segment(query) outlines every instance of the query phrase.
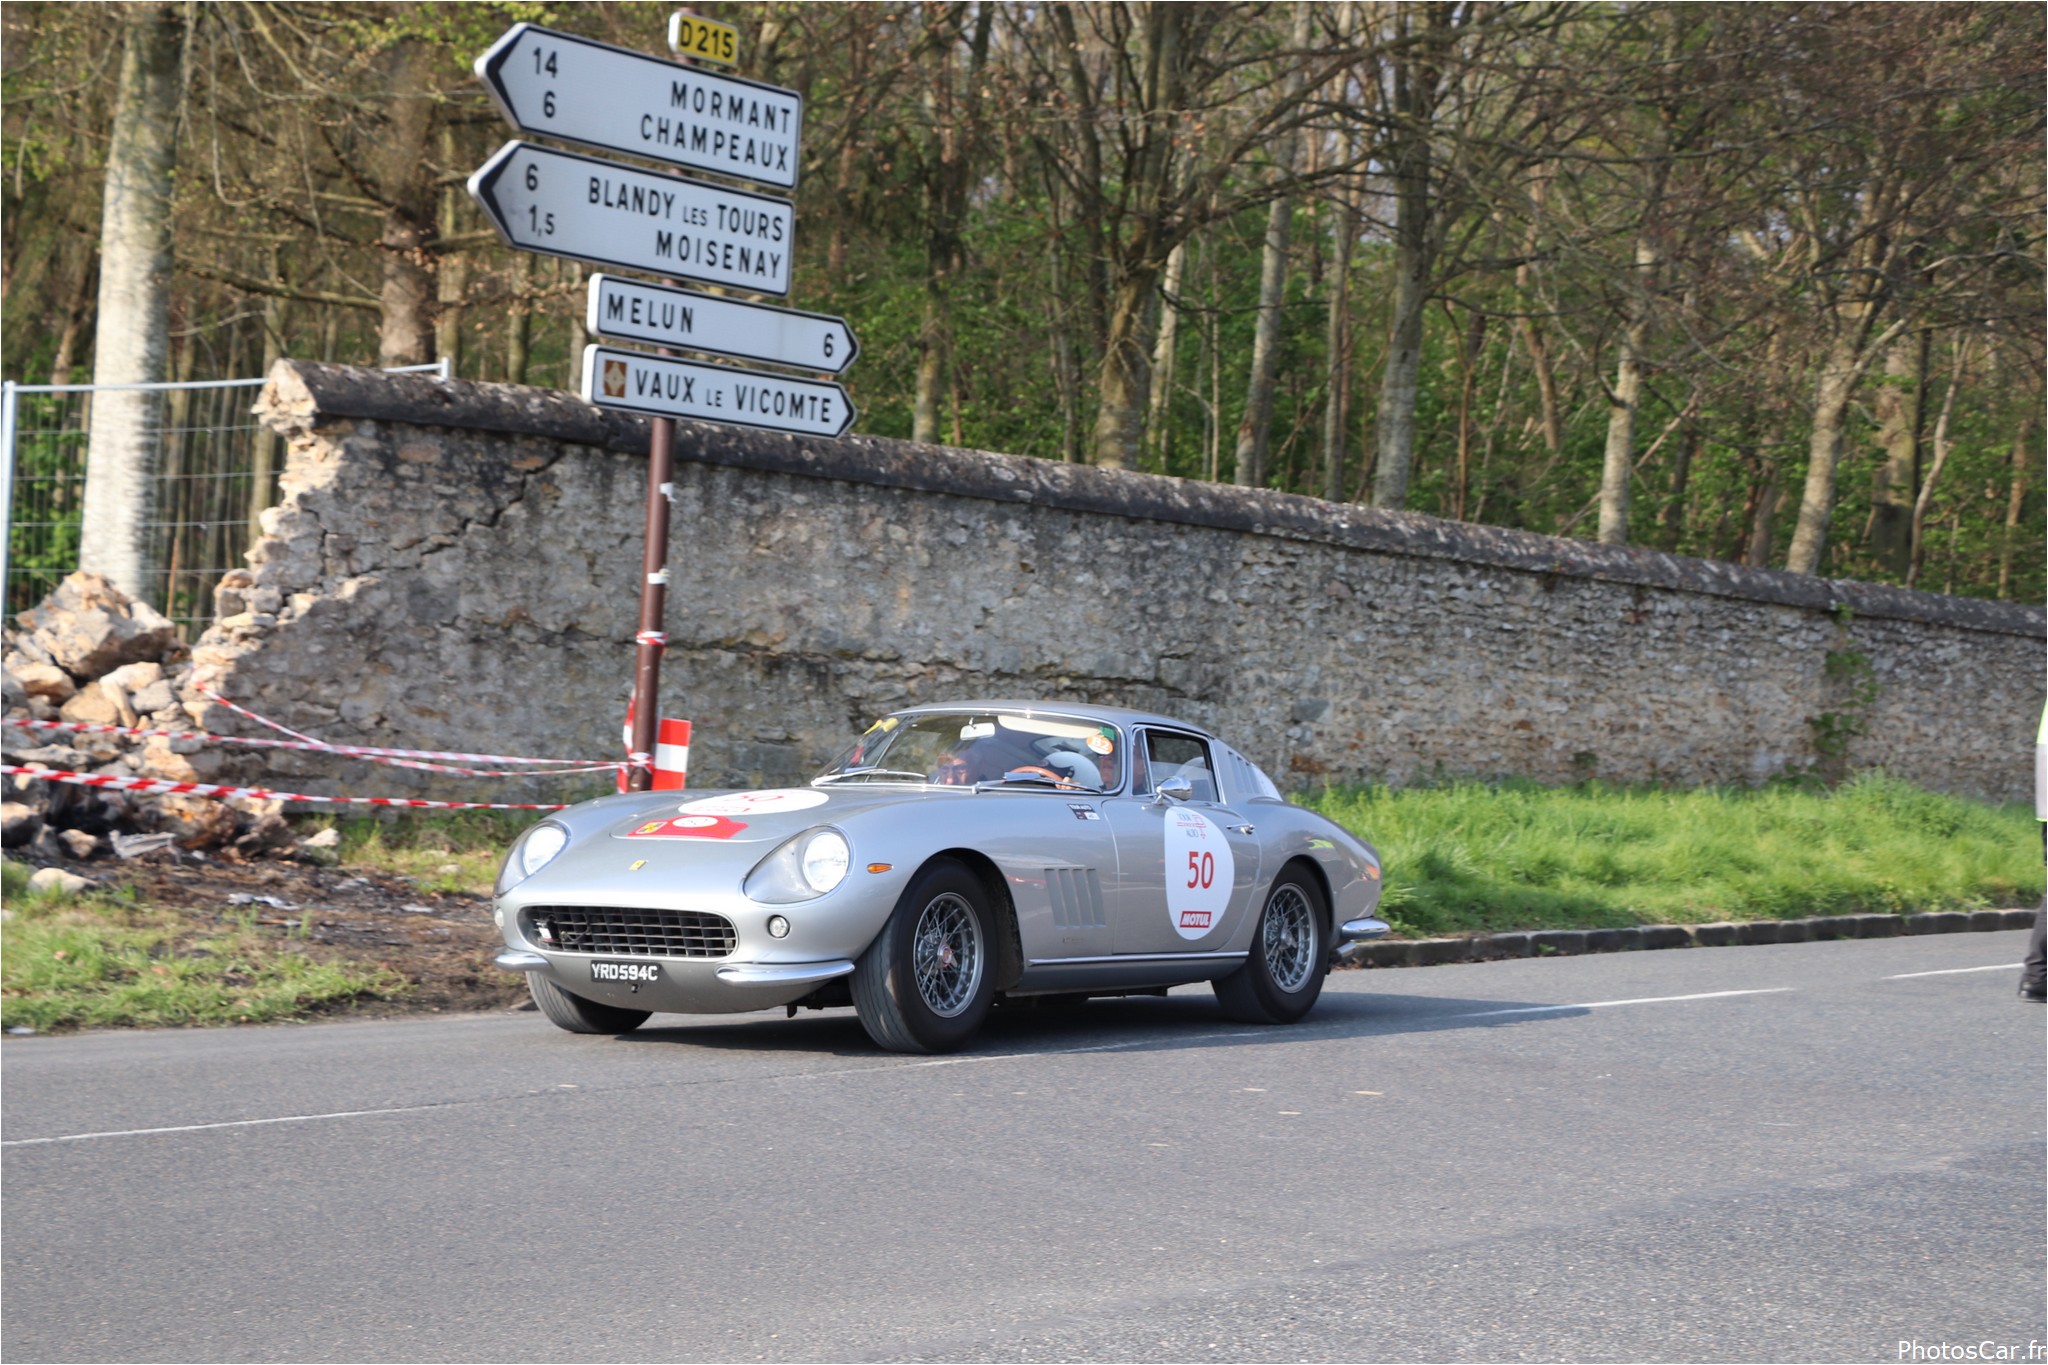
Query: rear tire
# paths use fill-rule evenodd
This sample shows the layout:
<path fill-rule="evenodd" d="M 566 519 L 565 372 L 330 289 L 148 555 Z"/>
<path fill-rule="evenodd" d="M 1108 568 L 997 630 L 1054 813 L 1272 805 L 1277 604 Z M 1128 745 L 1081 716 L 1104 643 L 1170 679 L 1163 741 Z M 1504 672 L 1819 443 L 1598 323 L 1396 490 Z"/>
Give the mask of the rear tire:
<path fill-rule="evenodd" d="M 627 1009 L 589 1000 L 566 991 L 538 973 L 529 971 L 527 978 L 530 992 L 538 1008 L 553 1023 L 564 1030 L 579 1034 L 618 1035 L 633 1031 L 650 1017 L 651 1011 Z"/>
<path fill-rule="evenodd" d="M 990 1010 L 994 994 L 994 917 L 987 888 L 971 870 L 957 861 L 942 858 L 927 865 L 913 878 L 884 927 L 859 960 L 849 982 L 859 1020 L 875 1044 L 898 1053 L 934 1053 L 958 1049 L 978 1031 Z"/>
<path fill-rule="evenodd" d="M 1270 887 L 1247 962 L 1234 973 L 1211 983 L 1225 1016 L 1237 1022 L 1279 1024 L 1293 1023 L 1308 1013 L 1319 997 L 1328 967 L 1328 911 L 1316 878 L 1300 867 L 1286 868 Z"/>

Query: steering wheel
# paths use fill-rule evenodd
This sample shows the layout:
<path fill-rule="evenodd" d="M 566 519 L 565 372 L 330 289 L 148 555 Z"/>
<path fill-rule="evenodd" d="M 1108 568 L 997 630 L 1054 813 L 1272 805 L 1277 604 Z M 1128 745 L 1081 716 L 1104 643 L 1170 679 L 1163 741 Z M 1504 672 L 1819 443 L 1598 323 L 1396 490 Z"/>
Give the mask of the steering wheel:
<path fill-rule="evenodd" d="M 1006 770 L 1005 777 L 1015 773 L 1025 773 L 1043 777 L 1052 781 L 1060 788 L 1071 790 L 1085 790 L 1080 785 L 1072 780 L 1068 775 L 1035 765 L 1023 765 Z"/>

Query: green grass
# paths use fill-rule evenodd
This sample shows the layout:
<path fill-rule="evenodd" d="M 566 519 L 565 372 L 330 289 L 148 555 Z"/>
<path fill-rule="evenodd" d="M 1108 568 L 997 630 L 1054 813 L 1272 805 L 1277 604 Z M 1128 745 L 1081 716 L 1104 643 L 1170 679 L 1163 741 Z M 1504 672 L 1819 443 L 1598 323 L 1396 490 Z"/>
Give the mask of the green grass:
<path fill-rule="evenodd" d="M 544 812 L 459 811 L 411 814 L 399 821 L 369 815 L 337 820 L 320 816 L 294 825 L 301 838 L 327 826 L 338 826 L 341 832 L 340 859 L 343 866 L 412 878 L 426 892 L 457 892 L 488 895 L 503 857 L 517 835 Z"/>
<path fill-rule="evenodd" d="M 406 989 L 404 979 L 384 968 L 317 960 L 306 952 L 303 940 L 258 930 L 253 915 L 223 924 L 210 924 L 110 892 L 73 897 L 28 891 L 28 869 L 7 861 L 0 866 L 7 916 L 0 937 L 0 1026 L 26 1026 L 41 1032 L 112 1026 L 180 1026 L 255 1023 L 300 1016 L 318 1008 L 368 995 L 388 996 Z"/>
<path fill-rule="evenodd" d="M 1627 788 L 1596 782 L 1555 789 L 1524 782 L 1462 783 L 1420 788 L 1334 788 L 1302 801 L 1374 843 L 1385 863 L 1384 916 L 1404 937 L 1546 928 L 1581 928 L 2032 905 L 2041 898 L 2041 837 L 2031 810 L 2021 805 L 1997 806 L 1934 793 L 1868 772 L 1832 790 L 1806 785 L 1678 790 Z"/>

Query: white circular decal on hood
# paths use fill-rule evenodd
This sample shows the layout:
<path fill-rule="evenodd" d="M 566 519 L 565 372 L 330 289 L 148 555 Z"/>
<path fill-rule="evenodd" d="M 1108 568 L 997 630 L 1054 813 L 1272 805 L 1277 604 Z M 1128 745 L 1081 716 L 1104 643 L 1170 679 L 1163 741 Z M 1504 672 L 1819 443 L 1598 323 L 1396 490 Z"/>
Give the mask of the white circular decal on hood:
<path fill-rule="evenodd" d="M 823 804 L 829 799 L 824 792 L 806 789 L 776 789 L 708 797 L 685 803 L 677 808 L 680 815 L 741 816 L 805 809 Z"/>
<path fill-rule="evenodd" d="M 1166 899 L 1176 932 L 1186 940 L 1202 939 L 1222 924 L 1234 882 L 1234 861 L 1229 843 L 1218 825 L 1200 812 L 1178 806 L 1167 811 L 1164 819 Z"/>

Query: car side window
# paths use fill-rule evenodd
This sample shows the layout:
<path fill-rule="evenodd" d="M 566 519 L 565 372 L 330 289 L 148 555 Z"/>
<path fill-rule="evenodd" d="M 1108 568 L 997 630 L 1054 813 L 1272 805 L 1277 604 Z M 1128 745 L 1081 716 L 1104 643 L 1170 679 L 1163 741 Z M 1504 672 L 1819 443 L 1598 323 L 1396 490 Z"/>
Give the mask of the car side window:
<path fill-rule="evenodd" d="M 1142 752 L 1144 761 L 1140 768 L 1140 781 L 1134 785 L 1134 791 L 1141 794 L 1153 793 L 1158 784 L 1176 776 L 1184 777 L 1193 785 L 1192 800 L 1212 804 L 1219 801 L 1207 744 L 1190 736 L 1158 731 L 1146 731 Z"/>

